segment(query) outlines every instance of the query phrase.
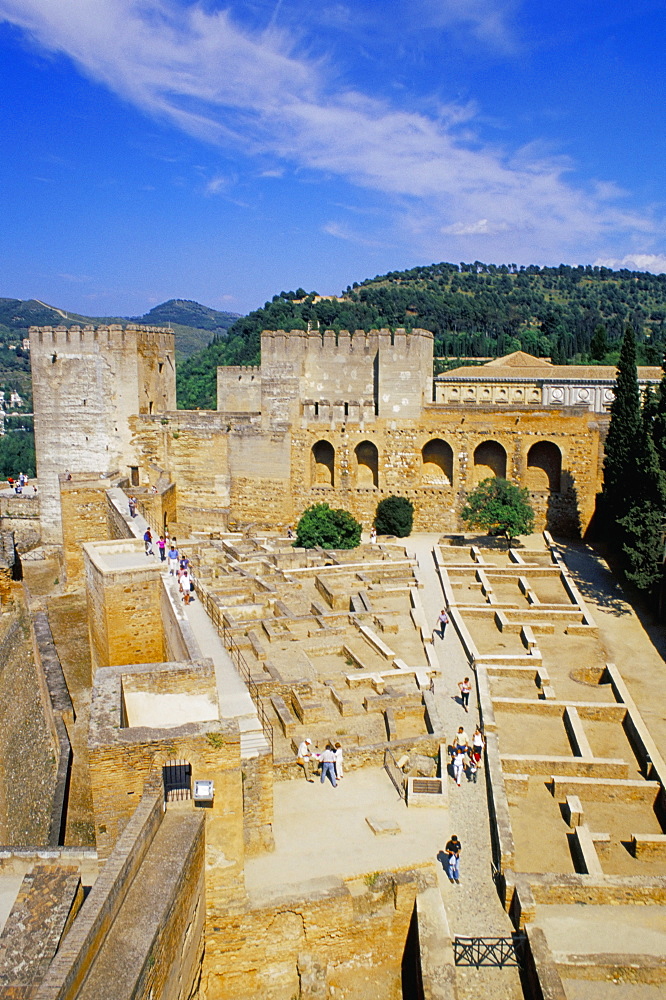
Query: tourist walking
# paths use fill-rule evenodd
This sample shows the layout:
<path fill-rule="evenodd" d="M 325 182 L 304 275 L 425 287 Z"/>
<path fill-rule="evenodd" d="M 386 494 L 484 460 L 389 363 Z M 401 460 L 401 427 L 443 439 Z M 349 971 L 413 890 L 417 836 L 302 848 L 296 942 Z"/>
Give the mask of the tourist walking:
<path fill-rule="evenodd" d="M 179 553 L 173 542 L 168 552 L 168 567 L 170 575 L 176 575 L 179 567 Z"/>
<path fill-rule="evenodd" d="M 370 535 L 370 543 L 374 545 L 377 541 L 377 532 L 375 527 L 374 526 L 371 528 Z"/>
<path fill-rule="evenodd" d="M 459 682 L 458 685 L 461 695 L 461 702 L 465 712 L 468 712 L 469 698 L 470 697 L 471 685 L 469 677 L 465 677 L 463 681 Z"/>
<path fill-rule="evenodd" d="M 452 835 L 450 839 L 447 843 L 445 849 L 447 856 L 447 872 L 450 882 L 460 884 L 460 854 L 462 849 L 462 845 L 456 835 Z"/>
<path fill-rule="evenodd" d="M 472 738 L 472 754 L 478 766 L 482 766 L 483 750 L 484 750 L 485 742 L 484 737 L 479 726 L 477 726 Z"/>
<path fill-rule="evenodd" d="M 443 641 L 445 634 L 446 628 L 450 620 L 448 615 L 446 609 L 442 609 L 438 617 L 437 624 L 434 630 L 434 634 L 439 634 L 439 636 Z"/>
<path fill-rule="evenodd" d="M 143 538 L 145 545 L 145 552 L 148 557 L 154 555 L 152 547 L 152 535 L 149 526 L 144 533 Z"/>
<path fill-rule="evenodd" d="M 335 742 L 335 771 L 337 779 L 339 780 L 343 778 L 343 750 L 340 742 Z"/>
<path fill-rule="evenodd" d="M 183 571 L 180 576 L 179 585 L 181 592 L 183 596 L 183 600 L 186 605 L 189 605 L 191 598 L 191 579 L 189 574 L 187 571 Z"/>
<path fill-rule="evenodd" d="M 462 775 L 467 757 L 466 756 L 466 750 L 461 747 L 454 747 L 453 758 L 452 758 L 454 778 L 460 788 Z"/>
<path fill-rule="evenodd" d="M 163 535 L 160 535 L 157 544 L 159 552 L 160 557 L 160 561 L 163 562 L 166 560 L 166 541 Z"/>
<path fill-rule="evenodd" d="M 454 738 L 453 743 L 454 749 L 459 747 L 466 751 L 470 744 L 469 737 L 462 726 L 460 726 Z"/>
<path fill-rule="evenodd" d="M 297 762 L 303 769 L 307 782 L 312 782 L 315 780 L 312 776 L 311 767 L 312 754 L 311 752 L 312 742 L 309 738 L 305 738 L 300 744 L 297 751 Z"/>
<path fill-rule="evenodd" d="M 469 754 L 468 758 L 467 773 L 467 777 L 468 783 L 477 783 L 478 766 L 473 754 Z"/>
<path fill-rule="evenodd" d="M 336 759 L 335 752 L 331 744 L 329 742 L 321 757 L 321 784 L 328 777 L 333 787 L 337 787 L 337 783 L 335 771 L 335 763 Z"/>

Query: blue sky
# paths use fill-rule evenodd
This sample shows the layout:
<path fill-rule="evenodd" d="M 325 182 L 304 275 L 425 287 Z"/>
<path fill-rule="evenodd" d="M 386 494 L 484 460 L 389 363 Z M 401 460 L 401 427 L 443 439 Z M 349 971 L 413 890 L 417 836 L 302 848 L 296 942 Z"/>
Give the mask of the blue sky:
<path fill-rule="evenodd" d="M 539 0 L 385 0 L 381 3 L 290 0 L 233 2 L 174 0 L 0 0 L 0 295 L 39 299 L 86 314 L 139 314 L 169 297 L 193 298 L 220 309 L 247 312 L 281 290 L 304 288 L 330 294 L 368 276 L 442 260 L 529 264 L 594 263 L 666 271 L 666 58 L 666 4 L 661 0 Z"/>

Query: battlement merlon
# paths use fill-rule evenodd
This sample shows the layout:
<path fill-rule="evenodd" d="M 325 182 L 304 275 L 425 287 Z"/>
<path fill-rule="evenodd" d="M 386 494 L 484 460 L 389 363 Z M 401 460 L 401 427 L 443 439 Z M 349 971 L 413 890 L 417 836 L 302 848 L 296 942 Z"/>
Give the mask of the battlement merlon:
<path fill-rule="evenodd" d="M 30 350 L 48 350 L 74 348 L 95 350 L 101 347 L 123 348 L 135 344 L 138 348 L 150 345 L 173 355 L 175 350 L 175 337 L 173 331 L 163 327 L 112 324 L 96 326 L 88 325 L 83 327 L 75 325 L 69 327 L 61 326 L 29 327 Z"/>
<path fill-rule="evenodd" d="M 301 330 L 277 331 L 263 330 L 261 336 L 261 346 L 262 364 L 274 362 L 303 363 L 307 354 L 323 358 L 329 355 L 374 355 L 378 350 L 389 349 L 403 353 L 408 356 L 429 354 L 432 358 L 433 348 L 433 332 L 418 328 L 408 332 L 402 327 L 392 331 L 387 329 L 357 330 L 351 333 L 345 329 L 337 333 L 333 330 L 305 331 Z"/>
<path fill-rule="evenodd" d="M 228 413 L 257 413 L 261 411 L 262 368 L 258 366 L 218 366 L 217 371 L 217 410 Z"/>

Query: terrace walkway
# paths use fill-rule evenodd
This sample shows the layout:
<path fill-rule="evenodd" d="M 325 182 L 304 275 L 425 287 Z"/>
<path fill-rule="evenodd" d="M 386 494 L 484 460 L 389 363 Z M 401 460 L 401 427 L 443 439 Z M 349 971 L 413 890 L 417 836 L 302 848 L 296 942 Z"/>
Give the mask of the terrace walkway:
<path fill-rule="evenodd" d="M 201 603 L 197 600 L 183 607 L 203 656 L 211 658 L 215 667 L 220 715 L 222 719 L 234 718 L 238 720 L 241 736 L 241 757 L 246 758 L 254 756 L 268 748 L 253 701 L 243 680 L 238 673 L 212 622 Z"/>
<path fill-rule="evenodd" d="M 461 885 L 450 884 L 443 870 L 440 874 L 440 885 L 452 935 L 495 937 L 512 935 L 513 926 L 501 904 L 492 878 L 490 828 L 485 782 L 485 772 L 480 770 L 476 784 L 468 783 L 464 776 L 460 789 L 449 779 L 449 809 L 446 815 L 447 829 L 442 831 L 441 849 L 454 832 L 463 844 L 461 858 Z M 470 737 L 479 721 L 475 686 L 471 690 L 469 715 L 465 713 L 459 700 L 458 682 L 468 675 L 474 685 L 475 679 L 453 625 L 447 627 L 444 641 L 435 636 L 434 643 L 442 673 L 435 681 L 435 695 L 448 743 L 462 724 Z M 523 997 L 518 970 L 512 967 L 471 969 L 458 967 L 456 976 L 460 1000 L 487 995 L 500 1000 Z M 444 602 L 440 583 L 433 558 L 433 547 L 439 542 L 440 534 L 411 535 L 407 542 L 407 552 L 418 560 L 417 578 L 423 585 L 421 597 L 426 617 L 434 626 Z"/>
<path fill-rule="evenodd" d="M 195 600 L 189 606 L 181 605 L 191 626 L 202 655 L 212 659 L 215 670 L 221 719 L 237 718 L 241 735 L 241 758 L 254 757 L 268 747 L 253 701 L 243 680 L 238 673 L 211 620 L 199 602 Z M 118 488 L 113 488 L 108 491 L 137 540 L 142 540 L 148 523 L 139 512 L 134 518 L 129 517 L 126 492 Z M 144 564 L 147 558 L 159 563 L 155 532 L 153 531 L 153 557 L 146 557 L 143 552 L 119 553 L 105 558 L 117 568 Z M 165 561 L 162 565 L 164 577 L 168 575 Z"/>

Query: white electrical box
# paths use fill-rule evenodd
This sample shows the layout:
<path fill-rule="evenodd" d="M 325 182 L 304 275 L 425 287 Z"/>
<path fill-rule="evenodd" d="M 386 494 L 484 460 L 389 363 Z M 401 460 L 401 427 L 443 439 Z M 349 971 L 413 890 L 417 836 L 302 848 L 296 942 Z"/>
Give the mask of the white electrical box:
<path fill-rule="evenodd" d="M 195 801 L 209 802 L 213 801 L 214 795 L 214 782 L 209 779 L 204 779 L 194 781 L 194 790 L 193 797 Z"/>

